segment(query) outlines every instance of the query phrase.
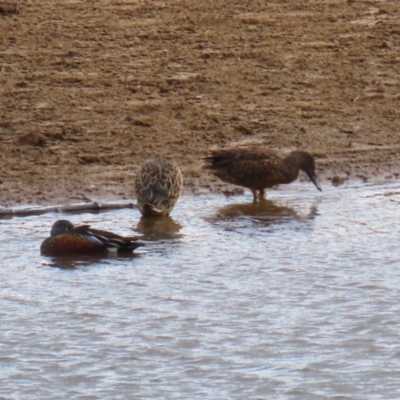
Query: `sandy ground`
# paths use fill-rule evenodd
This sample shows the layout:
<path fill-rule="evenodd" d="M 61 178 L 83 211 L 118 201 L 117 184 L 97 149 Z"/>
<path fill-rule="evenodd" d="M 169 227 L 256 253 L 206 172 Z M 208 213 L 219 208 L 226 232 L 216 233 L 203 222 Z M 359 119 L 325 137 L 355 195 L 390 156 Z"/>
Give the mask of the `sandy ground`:
<path fill-rule="evenodd" d="M 242 142 L 256 142 L 285 154 L 294 149 L 307 149 L 316 156 L 317 170 L 323 186 L 342 179 L 396 179 L 400 170 L 399 102 L 400 93 L 400 1 L 316 0 L 247 0 L 168 0 L 164 1 L 106 0 L 65 0 L 61 1 L 21 0 L 18 14 L 0 14 L 0 207 L 22 204 L 65 204 L 91 200 L 131 199 L 135 197 L 133 181 L 138 167 L 149 156 L 160 153 L 173 157 L 183 169 L 186 192 L 223 191 L 229 187 L 201 170 L 201 160 L 210 148 L 226 146 Z"/>

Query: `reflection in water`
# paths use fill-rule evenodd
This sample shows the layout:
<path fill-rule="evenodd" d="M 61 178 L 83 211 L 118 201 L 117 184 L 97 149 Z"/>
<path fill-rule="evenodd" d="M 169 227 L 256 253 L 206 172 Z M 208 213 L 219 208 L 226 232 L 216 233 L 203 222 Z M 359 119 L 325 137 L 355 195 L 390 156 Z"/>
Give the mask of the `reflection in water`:
<path fill-rule="evenodd" d="M 215 214 L 210 220 L 212 222 L 237 219 L 239 220 L 243 218 L 249 219 L 253 222 L 268 225 L 274 223 L 278 223 L 287 222 L 293 220 L 309 220 L 314 218 L 317 214 L 317 208 L 315 204 L 311 206 L 310 211 L 306 214 L 300 214 L 291 207 L 278 205 L 270 200 L 266 199 L 259 202 L 230 204 L 219 208 Z"/>
<path fill-rule="evenodd" d="M 50 262 L 43 263 L 42 265 L 55 268 L 66 269 L 75 269 L 88 266 L 99 264 L 99 262 L 110 259 L 115 260 L 122 259 L 126 260 L 128 258 L 132 259 L 141 255 L 137 253 L 123 253 L 117 254 L 113 253 L 109 253 L 105 255 L 92 255 L 88 256 L 84 255 L 75 255 L 52 257 L 45 257 Z"/>
<path fill-rule="evenodd" d="M 142 217 L 139 221 L 134 231 L 138 232 L 143 234 L 145 239 L 149 240 L 170 239 L 175 239 L 183 236 L 179 232 L 183 226 L 170 217 L 166 216 L 164 217 Z"/>

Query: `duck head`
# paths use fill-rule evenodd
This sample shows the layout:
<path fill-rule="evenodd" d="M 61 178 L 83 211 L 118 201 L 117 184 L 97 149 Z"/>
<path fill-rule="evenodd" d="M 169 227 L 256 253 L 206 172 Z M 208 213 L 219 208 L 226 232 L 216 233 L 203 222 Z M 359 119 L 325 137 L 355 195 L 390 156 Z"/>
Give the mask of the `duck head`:
<path fill-rule="evenodd" d="M 74 226 L 70 221 L 66 220 L 57 220 L 53 225 L 51 229 L 50 235 L 54 237 L 55 236 L 72 231 L 74 228 Z"/>
<path fill-rule="evenodd" d="M 309 178 L 314 184 L 319 191 L 323 191 L 318 183 L 315 171 L 315 162 L 313 157 L 310 153 L 303 151 L 294 151 L 288 156 L 294 161 L 298 168 L 307 174 Z"/>

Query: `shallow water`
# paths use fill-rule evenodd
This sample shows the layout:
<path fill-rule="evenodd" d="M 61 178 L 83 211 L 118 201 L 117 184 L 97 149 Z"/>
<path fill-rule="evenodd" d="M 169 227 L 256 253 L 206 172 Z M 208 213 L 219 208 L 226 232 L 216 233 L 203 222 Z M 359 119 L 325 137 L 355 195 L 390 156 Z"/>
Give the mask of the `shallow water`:
<path fill-rule="evenodd" d="M 230 198 L 214 195 L 182 197 L 170 220 L 151 222 L 139 221 L 138 210 L 122 210 L 99 213 L 67 214 L 50 213 L 38 216 L 0 220 L 0 252 L 2 256 L 0 272 L 1 305 L 0 310 L 0 396 L 9 399 L 33 398 L 48 399 L 348 399 L 377 399 L 400 398 L 400 354 L 399 343 L 400 321 L 400 254 L 397 216 L 400 205 L 400 183 L 327 187 L 320 193 L 307 183 L 297 183 L 267 192 L 269 201 L 255 206 L 251 202 L 251 193 Z M 40 256 L 39 247 L 54 221 L 61 218 L 130 236 L 133 230 L 146 236 L 146 247 L 138 249 L 136 256 L 58 260 Z"/>

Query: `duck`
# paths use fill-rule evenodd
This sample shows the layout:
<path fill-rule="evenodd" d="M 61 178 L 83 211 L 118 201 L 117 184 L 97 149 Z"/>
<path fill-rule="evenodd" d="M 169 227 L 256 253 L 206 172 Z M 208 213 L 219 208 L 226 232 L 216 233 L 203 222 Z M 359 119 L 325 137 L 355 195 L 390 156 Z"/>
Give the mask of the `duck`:
<path fill-rule="evenodd" d="M 283 158 L 273 150 L 251 147 L 249 148 L 235 148 L 215 150 L 203 159 L 205 162 L 203 168 L 209 170 L 223 181 L 229 183 L 251 189 L 253 196 L 253 201 L 264 200 L 266 189 L 279 184 L 288 184 L 294 181 L 298 177 L 300 169 L 306 173 L 319 191 L 322 190 L 317 181 L 315 170 L 315 162 L 313 156 L 306 151 L 298 150 L 293 151 Z"/>
<path fill-rule="evenodd" d="M 135 184 L 135 190 L 137 194 L 137 205 L 139 210 L 143 217 L 155 217 L 168 216 L 176 204 L 183 188 L 183 179 L 181 171 L 175 162 L 164 157 L 153 157 L 145 161 L 141 167 L 136 177 Z"/>
<path fill-rule="evenodd" d="M 137 247 L 145 245 L 139 241 L 137 237 L 124 237 L 111 232 L 91 228 L 90 225 L 84 225 L 76 226 L 67 220 L 58 220 L 52 226 L 50 233 L 50 237 L 46 238 L 41 244 L 40 251 L 42 255 L 50 256 L 85 255 L 93 255 L 111 252 L 124 253 L 133 252 Z"/>

